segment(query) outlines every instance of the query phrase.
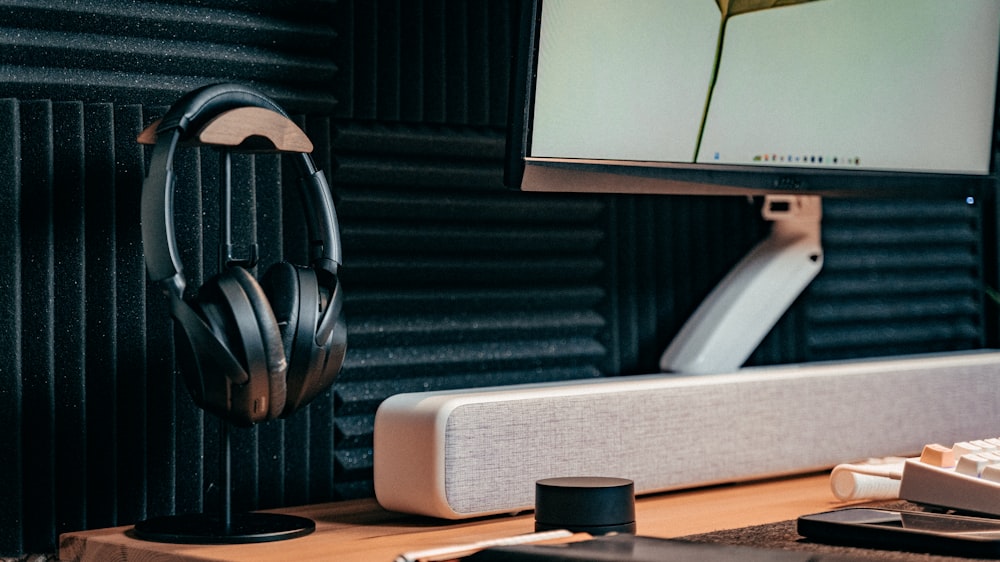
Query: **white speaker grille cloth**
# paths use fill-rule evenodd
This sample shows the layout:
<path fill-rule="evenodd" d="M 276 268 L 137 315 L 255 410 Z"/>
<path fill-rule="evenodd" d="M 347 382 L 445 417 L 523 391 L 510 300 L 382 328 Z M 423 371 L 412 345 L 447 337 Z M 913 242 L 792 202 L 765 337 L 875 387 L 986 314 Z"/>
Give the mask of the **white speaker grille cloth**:
<path fill-rule="evenodd" d="M 727 377 L 722 385 L 709 376 L 704 383 L 663 388 L 566 396 L 553 396 L 463 404 L 454 409 L 447 421 L 444 444 L 444 482 L 448 505 L 457 513 L 482 513 L 533 505 L 534 483 L 539 478 L 572 475 L 601 475 L 633 478 L 639 493 L 829 467 L 837 463 L 865 457 L 916 453 L 925 442 L 983 435 L 984 427 L 996 427 L 997 397 L 993 366 L 955 364 L 943 377 L 940 364 L 929 370 L 907 368 L 874 376 L 831 376 L 767 379 L 745 375 L 746 381 Z"/>

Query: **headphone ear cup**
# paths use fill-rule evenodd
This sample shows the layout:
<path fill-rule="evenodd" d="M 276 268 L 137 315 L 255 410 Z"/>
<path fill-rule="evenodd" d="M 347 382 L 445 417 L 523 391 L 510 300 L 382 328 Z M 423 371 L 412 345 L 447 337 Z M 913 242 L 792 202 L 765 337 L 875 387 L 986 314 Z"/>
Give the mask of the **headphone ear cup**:
<path fill-rule="evenodd" d="M 286 379 L 288 364 L 277 322 L 266 295 L 260 286 L 250 273 L 241 267 L 231 267 L 220 278 L 220 282 L 230 279 L 234 280 L 242 290 L 249 304 L 249 315 L 256 324 L 257 341 L 251 334 L 249 339 L 254 341 L 244 341 L 246 348 L 259 345 L 263 355 L 264 364 L 262 369 L 266 372 L 269 400 L 266 419 L 273 419 L 279 416 L 285 407 L 287 388 Z M 236 316 L 236 303 L 234 303 L 234 316 Z M 248 352 L 248 362 L 252 360 Z"/>
<path fill-rule="evenodd" d="M 270 304 L 279 331 L 283 349 L 289 365 L 288 373 L 301 372 L 294 367 L 294 340 L 298 331 L 300 302 L 299 274 L 295 266 L 287 262 L 279 262 L 269 268 L 261 280 L 261 287 Z"/>
<path fill-rule="evenodd" d="M 315 296 L 310 298 L 309 291 L 304 290 L 300 281 L 303 275 L 312 272 L 295 266 L 287 262 L 279 262 L 268 269 L 261 281 L 261 285 L 274 313 L 288 363 L 288 370 L 286 374 L 286 386 L 287 390 L 285 410 L 282 415 L 287 416 L 309 401 L 304 397 L 314 367 L 312 344 L 318 307 Z"/>
<path fill-rule="evenodd" d="M 290 415 L 313 400 L 316 396 L 328 388 L 339 371 L 343 355 L 343 345 L 335 362 L 330 361 L 331 349 L 327 342 L 318 342 L 318 332 L 325 314 L 331 306 L 329 291 L 322 287 L 314 270 L 284 262 L 271 267 L 261 281 L 262 287 L 272 306 L 279 328 L 289 364 L 287 376 L 287 398 L 284 416 Z M 342 328 L 340 333 L 335 333 L 329 340 L 345 339 Z M 338 300 L 337 310 L 331 311 L 339 315 L 341 306 Z"/>
<path fill-rule="evenodd" d="M 332 384 L 334 379 L 341 370 L 346 353 L 347 343 L 347 328 L 343 313 L 343 293 L 338 278 L 334 276 L 332 289 L 330 290 L 327 308 L 332 316 L 333 326 L 330 332 L 329 339 L 325 342 L 326 356 L 324 362 L 324 368 L 326 384 Z"/>
<path fill-rule="evenodd" d="M 177 297 L 171 295 L 171 315 L 174 319 L 175 334 L 174 343 L 178 366 L 189 393 L 197 406 L 213 414 L 231 420 L 230 396 L 232 384 L 245 384 L 249 379 L 248 373 L 233 354 L 220 331 L 213 328 L 198 306 L 193 306 Z"/>
<path fill-rule="evenodd" d="M 175 297 L 171 297 L 171 314 L 176 322 L 178 336 L 177 347 L 184 379 L 196 403 L 207 411 L 237 425 L 248 426 L 267 419 L 271 400 L 268 374 L 263 342 L 250 299 L 240 283 L 231 272 L 227 271 L 210 279 L 199 289 L 197 297 L 188 302 Z"/>

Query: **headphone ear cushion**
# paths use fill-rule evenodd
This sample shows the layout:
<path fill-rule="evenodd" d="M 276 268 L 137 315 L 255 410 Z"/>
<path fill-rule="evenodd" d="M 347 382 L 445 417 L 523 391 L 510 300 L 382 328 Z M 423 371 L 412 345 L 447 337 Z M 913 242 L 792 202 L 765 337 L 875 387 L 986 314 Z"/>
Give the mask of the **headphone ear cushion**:
<path fill-rule="evenodd" d="M 260 334 L 267 365 L 267 371 L 269 379 L 270 399 L 268 410 L 268 419 L 274 419 L 284 410 L 287 390 L 286 376 L 288 365 L 278 325 L 267 298 L 261 287 L 249 272 L 239 267 L 232 267 L 226 273 L 233 278 L 243 290 L 251 305 Z"/>
<path fill-rule="evenodd" d="M 261 280 L 261 287 L 271 306 L 280 334 L 282 344 L 286 358 L 291 366 L 293 360 L 293 346 L 299 322 L 300 294 L 299 274 L 295 266 L 287 262 L 279 262 L 270 267 Z"/>
<path fill-rule="evenodd" d="M 289 416 L 314 398 L 321 349 L 315 343 L 321 305 L 318 288 L 313 270 L 284 262 L 273 265 L 262 278 L 261 285 L 272 306 L 279 329 L 288 362 L 286 407 L 283 416 Z"/>

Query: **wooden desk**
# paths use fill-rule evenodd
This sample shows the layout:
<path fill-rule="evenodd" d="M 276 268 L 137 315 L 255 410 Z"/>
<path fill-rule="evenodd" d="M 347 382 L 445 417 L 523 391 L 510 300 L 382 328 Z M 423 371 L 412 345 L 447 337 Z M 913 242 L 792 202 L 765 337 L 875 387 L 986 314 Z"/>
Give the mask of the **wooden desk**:
<path fill-rule="evenodd" d="M 374 500 L 357 500 L 278 510 L 274 511 L 312 518 L 316 523 L 316 531 L 305 537 L 283 541 L 248 545 L 177 545 L 141 541 L 127 536 L 128 527 L 68 533 L 61 536 L 59 556 L 62 561 L 241 561 L 329 561 L 390 562 L 403 552 L 497 538 L 534 531 L 532 513 L 515 516 L 501 516 L 468 521 L 451 522 L 391 513 L 381 509 Z M 793 519 L 800 515 L 846 506 L 832 495 L 829 488 L 829 472 L 736 485 L 728 485 L 640 497 L 637 502 L 637 534 L 667 538 Z"/>

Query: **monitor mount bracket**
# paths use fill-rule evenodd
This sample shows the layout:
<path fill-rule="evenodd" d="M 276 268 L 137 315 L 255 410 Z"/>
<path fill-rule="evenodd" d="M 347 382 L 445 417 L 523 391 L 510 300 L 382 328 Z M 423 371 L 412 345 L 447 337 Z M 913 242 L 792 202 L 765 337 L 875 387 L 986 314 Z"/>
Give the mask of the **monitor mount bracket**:
<path fill-rule="evenodd" d="M 682 374 L 706 374 L 738 371 L 763 339 L 822 268 L 823 254 L 820 238 L 821 198 L 816 195 L 765 195 L 762 211 L 762 217 L 772 223 L 771 233 L 745 256 L 707 297 L 669 345 L 659 360 L 662 372 Z"/>

